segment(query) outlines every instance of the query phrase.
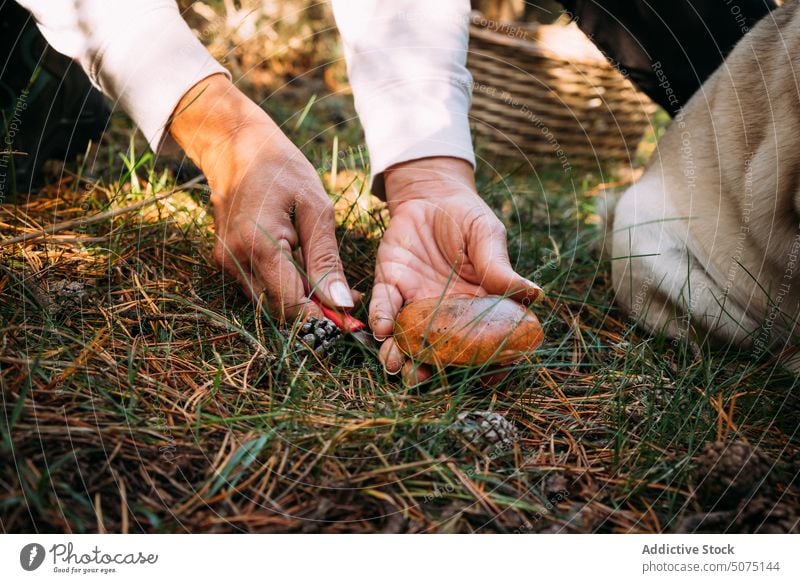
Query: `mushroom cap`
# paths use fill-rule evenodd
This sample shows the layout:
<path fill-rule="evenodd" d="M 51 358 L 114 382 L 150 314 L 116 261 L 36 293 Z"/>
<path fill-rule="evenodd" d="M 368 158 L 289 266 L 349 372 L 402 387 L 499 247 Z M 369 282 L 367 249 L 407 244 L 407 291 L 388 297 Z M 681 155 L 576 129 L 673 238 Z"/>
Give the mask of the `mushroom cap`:
<path fill-rule="evenodd" d="M 480 297 L 461 295 L 419 299 L 405 306 L 397 316 L 394 328 L 394 338 L 400 350 L 416 361 L 439 366 L 474 366 L 488 364 L 505 364 L 519 360 L 534 351 L 542 343 L 544 335 L 540 324 L 534 313 L 515 301 L 499 296 Z"/>

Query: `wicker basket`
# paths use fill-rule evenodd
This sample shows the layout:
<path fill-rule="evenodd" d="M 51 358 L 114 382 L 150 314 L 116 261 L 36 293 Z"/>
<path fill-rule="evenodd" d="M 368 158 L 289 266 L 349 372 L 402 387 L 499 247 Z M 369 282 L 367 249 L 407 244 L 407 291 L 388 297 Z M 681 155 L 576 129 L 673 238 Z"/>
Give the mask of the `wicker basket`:
<path fill-rule="evenodd" d="M 473 76 L 472 126 L 478 147 L 502 157 L 523 158 L 551 162 L 567 167 L 603 164 L 608 161 L 631 160 L 656 108 L 649 98 L 635 88 L 600 52 L 573 23 L 569 26 L 528 24 L 522 25 L 508 24 L 501 27 L 475 13 L 472 20 L 468 66 Z"/>

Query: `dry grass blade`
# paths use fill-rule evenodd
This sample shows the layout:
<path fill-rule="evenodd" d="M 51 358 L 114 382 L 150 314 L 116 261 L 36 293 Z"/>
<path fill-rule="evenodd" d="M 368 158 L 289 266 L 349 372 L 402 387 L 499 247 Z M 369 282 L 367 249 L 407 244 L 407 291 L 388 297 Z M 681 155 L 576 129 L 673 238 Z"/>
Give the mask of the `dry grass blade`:
<path fill-rule="evenodd" d="M 0 241 L 0 247 L 29 242 L 55 235 L 60 232 L 79 228 L 98 223 L 133 212 L 173 196 L 177 193 L 191 188 L 202 182 L 204 177 L 198 176 L 166 192 L 161 193 L 144 200 L 119 208 L 110 210 L 86 217 L 59 222 L 46 229 L 26 233 Z"/>

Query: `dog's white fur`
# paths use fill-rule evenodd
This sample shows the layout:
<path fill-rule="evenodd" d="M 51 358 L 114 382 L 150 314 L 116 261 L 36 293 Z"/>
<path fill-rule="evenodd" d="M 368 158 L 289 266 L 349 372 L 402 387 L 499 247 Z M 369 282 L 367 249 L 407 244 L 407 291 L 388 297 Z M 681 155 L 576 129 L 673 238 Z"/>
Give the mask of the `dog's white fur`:
<path fill-rule="evenodd" d="M 712 341 L 763 348 L 776 342 L 794 342 L 800 295 L 800 10 L 794 1 L 765 17 L 738 45 L 675 119 L 660 143 L 643 177 L 623 194 L 615 208 L 611 236 L 613 282 L 618 301 L 650 330 L 696 341 Z"/>

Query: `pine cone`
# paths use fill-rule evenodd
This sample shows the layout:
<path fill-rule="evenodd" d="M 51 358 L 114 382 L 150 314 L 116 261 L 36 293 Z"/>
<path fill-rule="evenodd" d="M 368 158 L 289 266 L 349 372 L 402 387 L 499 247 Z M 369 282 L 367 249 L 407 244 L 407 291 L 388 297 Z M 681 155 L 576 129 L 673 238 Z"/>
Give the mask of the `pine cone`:
<path fill-rule="evenodd" d="M 338 327 L 331 321 L 325 318 L 314 318 L 312 317 L 303 323 L 298 331 L 296 338 L 296 343 L 299 353 L 312 352 L 321 358 L 330 358 L 336 355 L 339 351 L 338 342 L 342 335 Z"/>
<path fill-rule="evenodd" d="M 492 446 L 501 449 L 510 448 L 518 439 L 517 431 L 514 425 L 502 415 L 498 413 L 485 411 L 466 411 L 458 414 L 457 419 L 451 428 L 462 434 L 471 442 L 481 448 Z"/>
<path fill-rule="evenodd" d="M 64 279 L 50 279 L 41 281 L 38 287 L 39 292 L 38 297 L 44 308 L 49 312 L 55 314 L 68 314 L 74 312 L 79 311 L 90 298 L 88 292 L 86 283 L 81 281 Z"/>
<path fill-rule="evenodd" d="M 740 500 L 744 498 L 750 499 L 757 490 L 765 494 L 769 488 L 768 477 L 773 464 L 767 455 L 745 442 L 739 440 L 729 443 L 719 442 L 707 443 L 702 452 L 695 460 L 695 478 L 698 483 L 698 493 L 703 501 L 714 506 L 716 509 L 735 508 Z"/>
<path fill-rule="evenodd" d="M 736 528 L 737 532 L 749 534 L 800 534 L 800 520 L 793 507 L 784 502 L 777 502 L 762 496 L 745 501 L 740 507 L 736 522 Z"/>

